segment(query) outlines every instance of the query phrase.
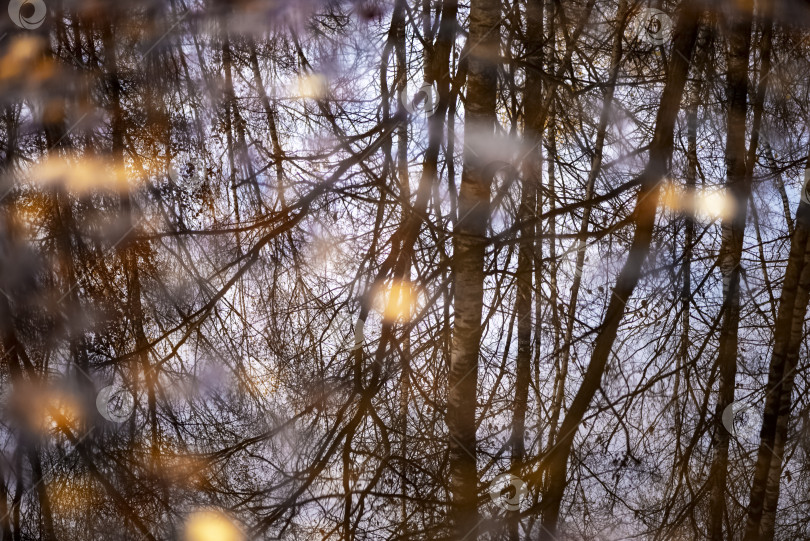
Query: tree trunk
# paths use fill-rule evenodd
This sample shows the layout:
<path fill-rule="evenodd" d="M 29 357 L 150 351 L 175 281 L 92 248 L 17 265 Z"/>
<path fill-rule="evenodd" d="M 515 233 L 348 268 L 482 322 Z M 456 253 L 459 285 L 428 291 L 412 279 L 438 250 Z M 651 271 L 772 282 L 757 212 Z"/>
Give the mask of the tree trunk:
<path fill-rule="evenodd" d="M 524 139 L 533 149 L 525 161 L 521 185 L 521 200 L 516 219 L 520 226 L 520 240 L 516 278 L 517 286 L 515 309 L 517 320 L 517 346 L 514 408 L 510 439 L 512 471 L 519 478 L 525 456 L 525 428 L 531 370 L 532 306 L 534 247 L 535 228 L 532 219 L 535 213 L 537 192 L 541 179 L 538 156 L 543 127 L 536 124 L 542 104 L 542 85 L 543 7 L 542 0 L 533 0 L 527 3 L 526 13 L 527 51 L 526 88 L 534 91 L 526 93 L 524 108 Z M 516 511 L 511 513 L 508 519 L 509 540 L 515 541 L 519 539 L 520 514 Z"/>
<path fill-rule="evenodd" d="M 810 295 L 810 205 L 805 201 L 810 173 L 806 171 L 802 199 L 797 210 L 794 230 L 791 240 L 791 248 L 785 273 L 774 334 L 774 345 L 766 388 L 766 398 L 758 452 L 751 492 L 745 536 L 745 541 L 753 541 L 763 538 L 766 531 L 772 531 L 781 475 L 782 458 L 790 413 L 794 379 L 803 333 L 804 322 Z"/>
<path fill-rule="evenodd" d="M 475 151 L 473 141 L 493 138 L 496 119 L 497 70 L 500 38 L 500 0 L 472 0 L 469 13 L 468 62 L 464 163 L 459 196 L 459 218 L 454 233 L 453 267 L 455 287 L 454 310 L 454 331 L 448 385 L 447 423 L 449 432 L 451 509 L 449 513 L 453 539 L 476 539 L 478 527 L 477 495 L 478 485 L 476 462 L 476 419 L 478 360 L 482 331 L 481 320 L 483 303 L 484 262 L 486 243 L 485 237 L 490 211 L 490 187 L 493 173 L 481 155 L 486 153 Z"/>
<path fill-rule="evenodd" d="M 682 9 L 674 33 L 674 51 L 671 55 L 667 78 L 657 116 L 648 164 L 641 176 L 641 185 L 633 218 L 635 231 L 627 259 L 614 286 L 604 319 L 595 340 L 592 356 L 581 385 L 561 426 L 558 440 L 543 461 L 539 474 L 548 472 L 548 486 L 541 505 L 543 513 L 542 538 L 556 539 L 559 514 L 567 478 L 567 466 L 576 433 L 600 384 L 626 305 L 639 280 L 642 265 L 649 252 L 661 184 L 667 172 L 667 163 L 672 153 L 674 125 L 691 61 L 697 34 L 700 11 L 695 2 L 687 2 Z"/>
<path fill-rule="evenodd" d="M 749 52 L 751 36 L 752 10 L 730 10 L 727 16 L 728 40 L 728 68 L 726 88 L 728 102 L 725 158 L 727 169 L 727 193 L 733 206 L 731 215 L 722 217 L 722 240 L 718 261 L 723 278 L 723 290 L 722 321 L 717 362 L 719 370 L 719 386 L 714 419 L 713 458 L 710 473 L 712 489 L 711 496 L 710 535 L 713 540 L 723 541 L 723 522 L 727 519 L 725 499 L 728 461 L 729 433 L 722 424 L 722 412 L 733 402 L 737 367 L 739 322 L 740 316 L 740 266 L 747 216 L 747 209 L 751 191 L 750 177 L 746 176 L 745 147 Z"/>

